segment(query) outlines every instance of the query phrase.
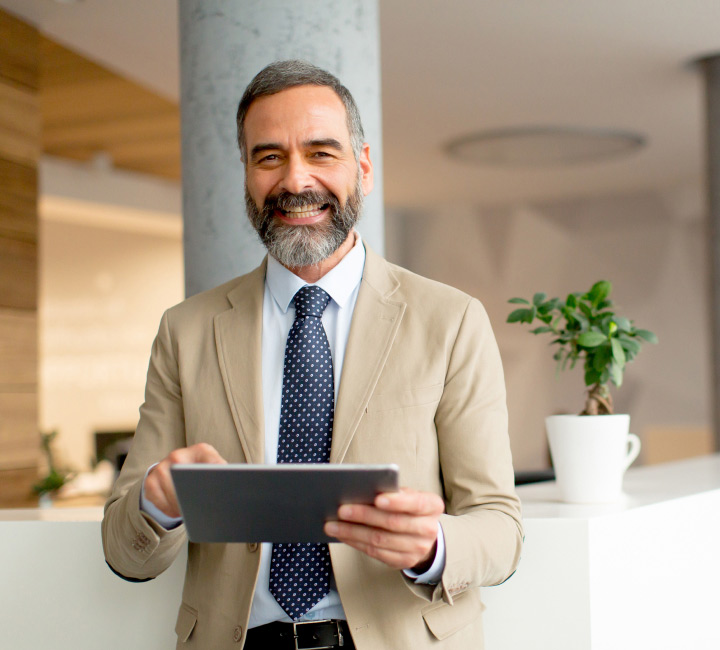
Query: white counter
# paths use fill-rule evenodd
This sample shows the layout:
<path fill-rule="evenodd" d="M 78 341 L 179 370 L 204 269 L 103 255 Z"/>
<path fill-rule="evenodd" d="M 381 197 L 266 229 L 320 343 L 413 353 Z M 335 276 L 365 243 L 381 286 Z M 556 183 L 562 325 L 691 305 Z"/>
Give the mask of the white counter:
<path fill-rule="evenodd" d="M 0 510 L 0 648 L 11 650 L 145 650 L 174 649 L 176 641 L 174 630 L 184 576 L 185 557 L 178 558 L 169 570 L 155 580 L 134 584 L 116 577 L 105 564 L 100 534 L 101 508 L 62 509 L 40 510 Z"/>
<path fill-rule="evenodd" d="M 501 586 L 484 589 L 487 650 L 720 650 L 720 459 L 718 455 L 671 464 L 630 470 L 625 479 L 625 501 L 609 506 L 582 506 L 557 503 L 554 483 L 519 487 L 524 506 L 526 540 L 521 565 L 514 577 Z M 175 648 L 174 624 L 180 598 L 185 558 L 179 558 L 168 571 L 153 582 L 129 584 L 113 575 L 104 563 L 100 537 L 101 508 L 0 511 L 0 648 L 23 650 L 53 649 L 156 650 Z"/>
<path fill-rule="evenodd" d="M 681 462 L 628 470 L 624 484 L 625 497 L 621 503 L 599 506 L 559 504 L 554 482 L 525 486 L 518 489 L 523 504 L 526 538 L 521 565 L 512 579 L 503 585 L 483 590 L 486 604 L 486 650 L 720 650 L 720 454 Z"/>

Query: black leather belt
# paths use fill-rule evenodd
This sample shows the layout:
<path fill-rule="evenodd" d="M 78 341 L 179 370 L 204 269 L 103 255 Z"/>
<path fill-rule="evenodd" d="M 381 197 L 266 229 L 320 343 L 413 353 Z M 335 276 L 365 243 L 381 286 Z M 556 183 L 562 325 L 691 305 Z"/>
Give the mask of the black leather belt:
<path fill-rule="evenodd" d="M 290 623 L 275 622 L 249 629 L 244 648 L 248 650 L 267 650 L 271 648 L 279 650 L 318 650 L 341 647 L 347 650 L 354 650 L 354 645 L 346 621 L 333 619 L 326 620 Z"/>

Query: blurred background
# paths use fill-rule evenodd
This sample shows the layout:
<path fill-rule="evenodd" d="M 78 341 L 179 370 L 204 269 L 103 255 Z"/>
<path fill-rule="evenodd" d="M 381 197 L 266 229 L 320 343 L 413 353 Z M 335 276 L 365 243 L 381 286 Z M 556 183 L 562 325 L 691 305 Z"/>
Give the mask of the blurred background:
<path fill-rule="evenodd" d="M 506 372 L 512 448 L 517 470 L 539 470 L 549 465 L 543 418 L 555 412 L 579 413 L 584 401 L 581 369 L 557 377 L 548 342 L 506 322 L 509 298 L 543 291 L 555 297 L 586 290 L 598 279 L 611 280 L 619 313 L 659 335 L 659 346 L 647 346 L 626 372 L 626 384 L 616 398 L 616 411 L 631 413 L 631 429 L 643 439 L 642 463 L 653 463 L 712 452 L 709 275 L 706 223 L 704 90 L 702 73 L 692 62 L 720 50 L 720 5 L 714 0 L 541 2 L 383 0 L 379 1 L 382 141 L 369 144 L 384 157 L 385 257 L 421 274 L 458 287 L 484 302 L 494 326 Z M 0 0 L 0 435 L 0 505 L 23 505 L 42 462 L 38 433 L 55 431 L 55 463 L 78 472 L 91 470 L 107 446 L 133 433 L 142 399 L 149 352 L 163 310 L 183 299 L 178 24 L 175 0 L 78 1 Z M 36 207 L 39 219 L 25 219 Z"/>

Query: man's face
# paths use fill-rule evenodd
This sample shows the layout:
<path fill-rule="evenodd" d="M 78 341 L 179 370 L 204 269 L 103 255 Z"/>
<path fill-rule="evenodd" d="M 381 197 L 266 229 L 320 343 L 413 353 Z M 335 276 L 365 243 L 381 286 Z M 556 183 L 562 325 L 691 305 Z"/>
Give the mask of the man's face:
<path fill-rule="evenodd" d="M 345 108 L 338 96 L 330 88 L 317 86 L 297 86 L 273 95 L 261 97 L 252 103 L 245 119 L 246 152 L 246 201 L 248 216 L 271 254 L 287 267 L 296 268 L 317 264 L 334 253 L 345 240 L 360 216 L 363 198 L 372 189 L 373 179 L 367 144 L 363 146 L 359 161 L 355 160 L 351 146 Z"/>

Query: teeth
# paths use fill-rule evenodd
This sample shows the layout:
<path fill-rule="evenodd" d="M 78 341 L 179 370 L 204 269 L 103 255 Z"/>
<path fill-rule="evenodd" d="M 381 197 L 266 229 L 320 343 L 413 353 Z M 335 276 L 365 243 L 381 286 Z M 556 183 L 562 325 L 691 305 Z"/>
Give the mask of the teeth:
<path fill-rule="evenodd" d="M 294 213 L 313 212 L 321 209 L 323 204 L 315 204 L 308 206 L 304 206 L 292 209 L 285 210 L 286 213 Z"/>
<path fill-rule="evenodd" d="M 325 204 L 315 204 L 313 205 L 300 207 L 283 211 L 286 216 L 292 218 L 304 218 L 318 216 L 322 211 Z"/>

